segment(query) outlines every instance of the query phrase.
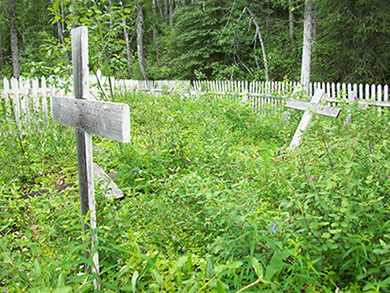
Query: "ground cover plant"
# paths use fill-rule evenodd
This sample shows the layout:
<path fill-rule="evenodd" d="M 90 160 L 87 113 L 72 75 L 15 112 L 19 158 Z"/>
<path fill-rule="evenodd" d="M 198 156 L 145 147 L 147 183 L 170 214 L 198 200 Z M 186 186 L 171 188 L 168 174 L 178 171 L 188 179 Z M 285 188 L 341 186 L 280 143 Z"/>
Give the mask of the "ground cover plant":
<path fill-rule="evenodd" d="M 75 141 L 73 130 L 64 126 L 43 122 L 19 129 L 10 121 L 5 120 L 6 108 L 2 106 L 0 152 L 2 167 L 0 171 L 1 254 L 0 286 L 9 292 L 87 292 L 93 290 L 92 280 L 97 280 L 103 291 L 156 292 L 252 292 L 257 291 L 284 292 L 340 292 L 385 291 L 390 289 L 390 217 L 389 213 L 390 169 L 389 115 L 385 109 L 380 116 L 376 109 L 353 109 L 353 123 L 343 125 L 348 111 L 343 111 L 338 120 L 315 116 L 301 146 L 293 151 L 285 151 L 302 114 L 290 109 L 289 121 L 283 114 L 269 110 L 265 116 L 256 113 L 233 96 L 218 98 L 210 94 L 199 97 L 185 97 L 175 94 L 158 96 L 129 93 L 116 99 L 130 104 L 131 112 L 132 142 L 125 145 L 99 137 L 94 138 L 94 159 L 105 171 L 117 173 L 116 183 L 126 194 L 126 199 L 119 201 L 104 199 L 104 190 L 97 189 L 98 248 L 100 256 L 101 273 L 92 276 L 85 273 L 83 252 L 84 248 L 79 211 Z"/>

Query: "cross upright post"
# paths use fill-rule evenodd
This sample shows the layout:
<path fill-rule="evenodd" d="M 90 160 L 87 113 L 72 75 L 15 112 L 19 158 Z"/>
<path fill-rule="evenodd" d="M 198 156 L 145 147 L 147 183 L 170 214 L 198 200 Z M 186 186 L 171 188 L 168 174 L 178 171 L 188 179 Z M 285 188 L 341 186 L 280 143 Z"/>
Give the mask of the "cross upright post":
<path fill-rule="evenodd" d="M 96 229 L 96 215 L 94 189 L 93 167 L 92 138 L 91 134 L 81 128 L 76 128 L 76 134 L 78 161 L 78 170 L 80 201 L 80 209 L 82 217 L 85 217 L 90 210 L 89 220 L 84 226 L 85 231 Z M 89 100 L 89 80 L 88 57 L 88 31 L 86 27 L 79 27 L 71 31 L 73 70 L 74 94 L 76 99 L 85 100 Z M 96 251 L 92 258 L 93 265 L 90 269 L 92 272 L 99 273 L 99 261 L 98 254 Z M 96 233 L 91 231 L 91 245 L 89 249 L 92 251 L 94 243 L 98 240 Z M 84 254 L 87 259 L 91 256 L 87 249 Z"/>
<path fill-rule="evenodd" d="M 53 120 L 60 123 L 77 128 L 76 129 L 78 172 L 80 199 L 80 210 L 83 218 L 87 217 L 88 221 L 82 223 L 84 232 L 89 234 L 91 238 L 89 248 L 83 253 L 87 259 L 92 258 L 92 266 L 88 266 L 91 273 L 99 273 L 99 262 L 97 250 L 95 253 L 93 247 L 97 240 L 97 236 L 94 230 L 96 227 L 96 215 L 94 189 L 94 170 L 92 148 L 92 138 L 91 133 L 93 133 L 122 142 L 130 142 L 130 114 L 128 104 L 96 101 L 90 101 L 89 96 L 88 44 L 88 31 L 86 27 L 79 27 L 71 31 L 72 47 L 73 72 L 74 90 L 75 99 L 63 97 L 52 97 L 51 107 Z M 95 288 L 99 287 L 95 283 Z"/>

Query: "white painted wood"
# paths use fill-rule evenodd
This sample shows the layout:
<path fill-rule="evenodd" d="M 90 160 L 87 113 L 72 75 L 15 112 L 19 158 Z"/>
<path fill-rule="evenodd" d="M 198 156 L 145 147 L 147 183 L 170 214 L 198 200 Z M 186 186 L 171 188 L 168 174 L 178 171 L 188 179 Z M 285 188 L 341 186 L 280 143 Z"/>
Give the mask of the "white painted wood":
<path fill-rule="evenodd" d="M 46 78 L 43 76 L 41 80 L 41 88 L 42 92 L 41 96 L 42 102 L 42 111 L 44 116 L 44 120 L 46 124 L 47 122 L 48 115 L 47 100 L 47 95 L 48 91 L 47 87 Z"/>
<path fill-rule="evenodd" d="M 383 101 L 382 96 L 382 86 L 380 83 L 377 87 L 377 100 L 378 102 L 382 102 Z M 378 110 L 380 114 L 382 111 L 382 110 L 379 106 Z"/>
<path fill-rule="evenodd" d="M 342 96 L 341 96 L 344 100 L 348 98 L 348 96 L 347 87 L 345 83 L 342 83 Z"/>
<path fill-rule="evenodd" d="M 347 90 L 345 99 L 348 100 L 352 92 L 352 87 L 351 83 L 348 83 L 347 86 Z"/>
<path fill-rule="evenodd" d="M 354 85 L 353 83 L 353 88 L 352 92 L 356 94 L 355 95 L 356 99 L 359 99 L 358 94 L 358 87 L 356 83 Z"/>
<path fill-rule="evenodd" d="M 29 108 L 28 89 L 27 81 L 28 80 L 24 81 L 21 76 L 17 82 L 18 83 L 20 96 L 19 97 L 21 113 L 23 121 L 25 125 L 29 125 L 30 123 L 30 113 Z"/>
<path fill-rule="evenodd" d="M 14 117 L 17 124 L 18 129 L 22 128 L 21 127 L 21 123 L 20 119 L 21 115 L 20 101 L 19 90 L 19 84 L 16 78 L 11 78 L 10 82 L 11 84 L 11 90 L 13 94 L 14 95 L 10 96 L 12 101 L 13 107 Z"/>
<path fill-rule="evenodd" d="M 130 142 L 130 119 L 129 106 L 126 104 L 109 102 L 93 101 L 79 101 L 70 98 L 56 97 L 52 97 L 52 112 L 53 120 L 57 122 L 93 133 L 122 142 Z"/>
<path fill-rule="evenodd" d="M 32 101 L 33 109 L 35 113 L 34 114 L 34 120 L 40 120 L 41 118 L 39 114 L 40 114 L 41 107 L 40 104 L 40 98 L 38 95 L 38 88 L 39 86 L 38 81 L 35 77 L 31 82 L 31 94 L 30 98 Z"/>
<path fill-rule="evenodd" d="M 363 100 L 364 98 L 364 88 L 363 84 L 360 84 L 359 87 L 359 100 Z"/>
<path fill-rule="evenodd" d="M 305 110 L 305 111 L 301 120 L 299 124 L 291 142 L 289 146 L 290 149 L 298 147 L 302 139 L 302 134 L 306 131 L 313 116 L 313 112 L 309 110 Z M 323 89 L 318 89 L 315 93 L 310 102 L 310 104 L 314 106 L 318 105 L 321 101 L 322 98 L 324 97 L 325 93 Z"/>
<path fill-rule="evenodd" d="M 347 113 L 348 113 L 346 118 L 344 122 L 344 125 L 351 124 L 353 121 L 353 117 L 351 113 L 351 110 L 348 106 L 347 108 Z M 352 102 L 357 99 L 357 91 L 356 90 L 349 92 L 348 98 L 349 102 Z"/>

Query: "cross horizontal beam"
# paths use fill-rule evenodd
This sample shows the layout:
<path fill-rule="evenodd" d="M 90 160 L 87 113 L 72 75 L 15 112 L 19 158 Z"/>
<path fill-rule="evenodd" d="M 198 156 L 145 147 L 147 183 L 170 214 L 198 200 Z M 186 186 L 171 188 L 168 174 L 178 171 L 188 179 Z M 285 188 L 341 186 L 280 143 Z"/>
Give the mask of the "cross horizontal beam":
<path fill-rule="evenodd" d="M 96 101 L 76 99 L 61 97 L 53 97 L 51 105 L 52 107 L 52 116 L 54 121 L 83 130 L 122 142 L 130 142 L 130 113 L 128 104 L 119 103 Z"/>
<path fill-rule="evenodd" d="M 286 104 L 286 107 L 299 110 L 304 110 L 302 111 L 308 110 L 312 112 L 313 113 L 319 114 L 330 117 L 337 118 L 340 112 L 341 112 L 341 108 L 335 108 L 324 106 L 319 105 L 315 105 L 309 102 L 305 102 L 292 99 L 289 99 Z"/>

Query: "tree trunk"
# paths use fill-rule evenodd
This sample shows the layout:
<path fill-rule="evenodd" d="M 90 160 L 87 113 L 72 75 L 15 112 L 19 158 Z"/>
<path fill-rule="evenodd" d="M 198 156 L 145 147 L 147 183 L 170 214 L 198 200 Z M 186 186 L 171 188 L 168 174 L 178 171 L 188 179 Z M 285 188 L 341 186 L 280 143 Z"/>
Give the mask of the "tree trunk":
<path fill-rule="evenodd" d="M 124 38 L 126 46 L 127 65 L 127 70 L 130 75 L 131 69 L 131 50 L 129 40 L 129 36 L 126 25 L 126 20 L 124 16 L 124 8 L 122 2 L 121 5 L 122 13 L 123 15 L 121 20 L 122 20 L 124 34 Z"/>
<path fill-rule="evenodd" d="M 62 46 L 65 47 L 66 47 L 64 36 L 64 33 L 63 33 L 65 29 L 63 20 L 64 18 L 64 11 L 62 3 L 60 6 L 61 20 L 57 21 L 57 29 L 58 37 Z M 67 51 L 65 51 L 65 53 L 66 59 L 68 64 L 70 64 L 70 60 L 69 55 Z"/>
<path fill-rule="evenodd" d="M 4 66 L 4 58 L 3 51 L 2 47 L 3 49 L 2 38 L 3 33 L 2 31 L 2 27 L 0 24 L 0 70 L 3 70 Z"/>
<path fill-rule="evenodd" d="M 156 5 L 155 0 L 152 0 L 152 4 L 153 22 L 153 41 L 155 45 L 156 57 L 157 61 L 159 58 L 159 50 L 157 36 L 156 20 L 155 20 L 157 16 L 156 11 Z"/>
<path fill-rule="evenodd" d="M 137 9 L 138 11 L 136 23 L 137 23 L 137 51 L 140 68 L 144 79 L 147 80 L 148 78 L 146 72 L 146 64 L 143 52 L 143 20 L 142 5 L 142 1 L 138 0 L 137 3 Z"/>
<path fill-rule="evenodd" d="M 161 2 L 158 0 L 157 1 L 157 6 L 162 20 L 163 18 L 164 20 L 164 14 L 162 8 Z"/>
<path fill-rule="evenodd" d="M 17 33 L 16 16 L 16 9 L 15 0 L 9 0 L 9 7 L 10 21 L 9 19 L 10 27 L 10 37 L 11 49 L 12 61 L 13 77 L 18 78 L 19 78 L 20 74 L 19 62 L 19 58 L 18 37 Z"/>
<path fill-rule="evenodd" d="M 295 40 L 294 27 L 294 22 L 295 20 L 292 8 L 293 8 L 292 5 L 291 0 L 289 0 L 289 30 L 290 40 L 293 41 Z"/>
<path fill-rule="evenodd" d="M 167 1 L 169 0 L 165 0 L 164 2 L 165 6 L 164 5 L 164 10 L 165 24 L 168 25 L 168 3 Z"/>
<path fill-rule="evenodd" d="M 174 9 L 173 0 L 169 0 L 169 25 L 172 26 L 173 26 L 173 15 Z"/>
<path fill-rule="evenodd" d="M 247 7 L 245 7 L 243 11 L 244 14 L 246 10 L 247 11 L 248 11 L 255 25 L 256 29 L 256 33 L 259 39 L 261 46 L 262 50 L 263 58 L 264 63 L 266 80 L 268 81 L 269 79 L 269 70 L 267 58 L 264 44 L 260 28 L 252 11 Z"/>
<path fill-rule="evenodd" d="M 304 19 L 303 45 L 302 59 L 301 76 L 301 85 L 306 92 L 309 92 L 310 74 L 311 53 L 312 43 L 312 34 L 313 30 L 312 26 L 313 22 L 313 9 L 314 9 L 312 0 L 306 0 L 305 4 Z"/>

